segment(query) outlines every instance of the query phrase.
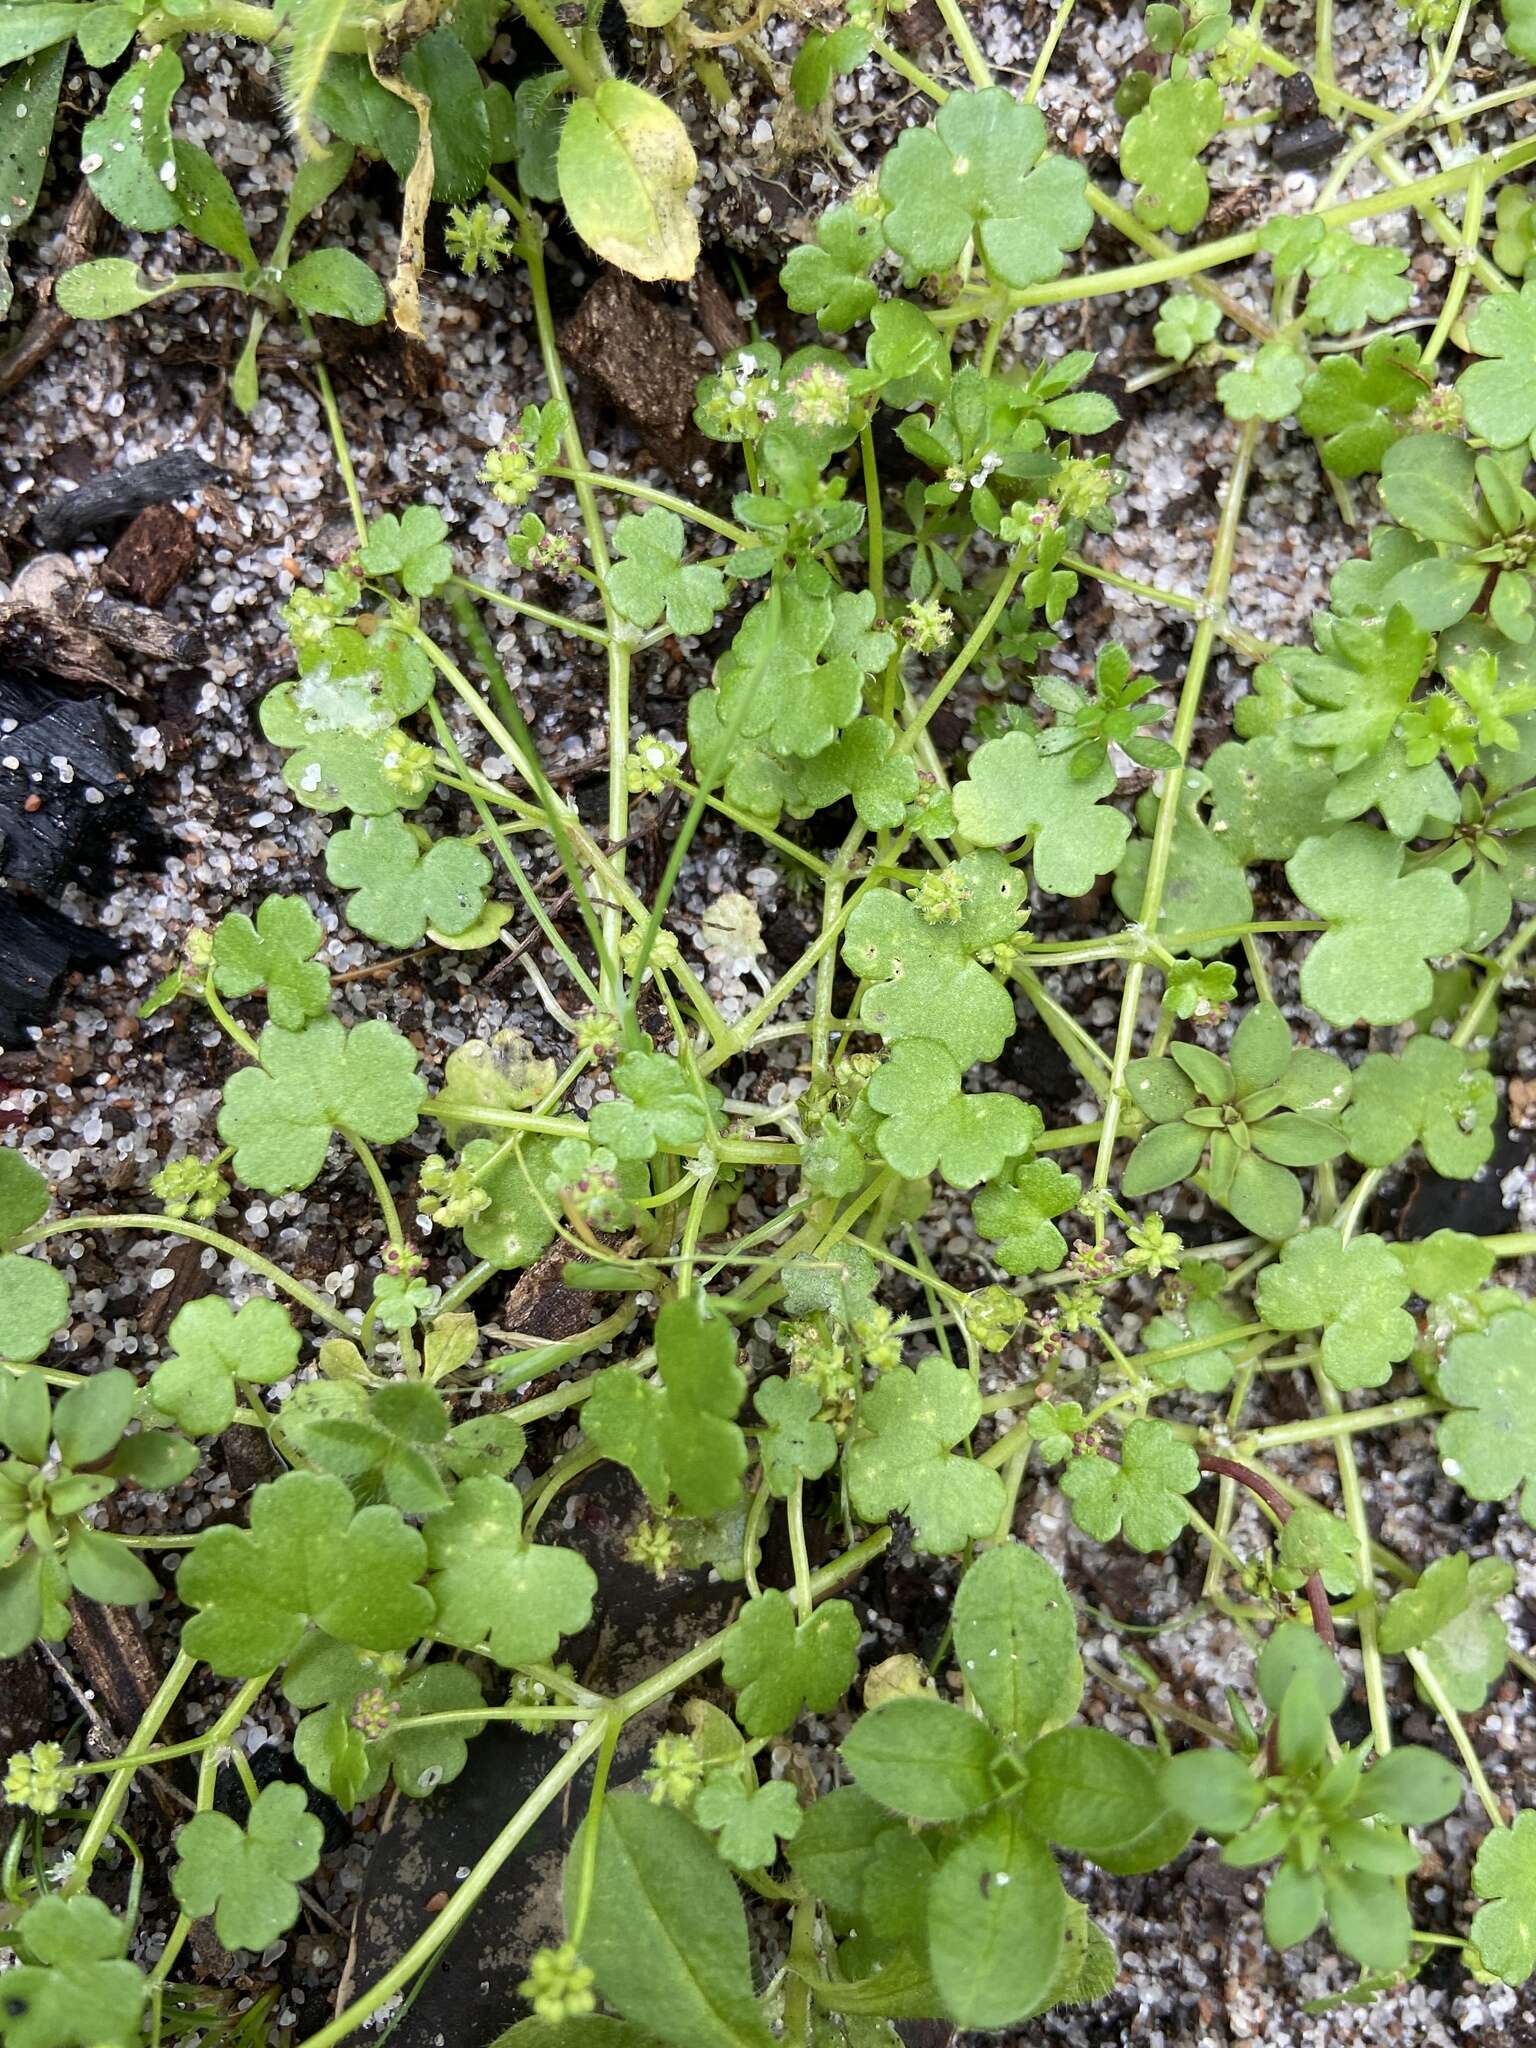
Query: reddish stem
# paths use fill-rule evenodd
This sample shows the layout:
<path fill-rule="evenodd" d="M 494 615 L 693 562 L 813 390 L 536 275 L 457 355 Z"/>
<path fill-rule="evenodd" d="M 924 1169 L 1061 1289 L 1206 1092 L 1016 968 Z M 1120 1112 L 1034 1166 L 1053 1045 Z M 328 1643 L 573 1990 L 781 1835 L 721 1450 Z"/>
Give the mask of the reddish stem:
<path fill-rule="evenodd" d="M 1267 1479 L 1237 1461 L 1213 1454 L 1200 1453 L 1198 1463 L 1203 1472 L 1228 1478 L 1248 1489 L 1270 1509 L 1283 1527 L 1289 1520 L 1292 1512 L 1291 1506 Z M 1314 1572 L 1306 1579 L 1304 1587 L 1315 1632 L 1328 1647 L 1336 1652 L 1338 1645 L 1327 1596 L 1318 1573 Z"/>

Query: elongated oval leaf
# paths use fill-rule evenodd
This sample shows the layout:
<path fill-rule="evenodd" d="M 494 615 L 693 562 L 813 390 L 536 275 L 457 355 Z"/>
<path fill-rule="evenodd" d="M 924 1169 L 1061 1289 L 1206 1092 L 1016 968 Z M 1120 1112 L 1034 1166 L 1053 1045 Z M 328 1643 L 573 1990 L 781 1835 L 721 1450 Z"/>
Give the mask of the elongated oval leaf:
<path fill-rule="evenodd" d="M 1053 1842 L 1084 1855 L 1106 1869 L 1122 1874 L 1151 1870 L 1170 1860 L 1187 1842 L 1191 1827 L 1170 1804 L 1161 1782 L 1161 1759 L 1099 1728 L 1061 1728 L 1035 1745 L 1028 1756 L 1029 1777 L 1022 1805 L 1030 1824 Z"/>
<path fill-rule="evenodd" d="M 558 176 L 561 197 L 579 234 L 597 254 L 633 275 L 646 280 L 691 278 L 696 267 L 699 249 L 698 226 L 686 200 L 697 169 L 694 151 L 679 117 L 654 96 L 620 79 L 603 80 L 594 96 L 575 101 L 560 134 Z"/>
<path fill-rule="evenodd" d="M 1082 1694 L 1083 1674 L 1076 1646 L 1075 1614 L 1059 1576 L 1043 1558 L 1023 1544 L 1012 1542 L 984 1553 L 968 1570 L 955 1597 L 953 1612 L 955 1650 L 966 1682 L 994 1730 L 1020 1740 L 1032 1740 L 1043 1728 L 1071 1717 Z"/>
<path fill-rule="evenodd" d="M 1053 1983 L 1066 1924 L 1067 1899 L 1053 1856 L 1013 1808 L 1005 1808 L 973 1825 L 942 1864 L 930 1887 L 928 1929 L 930 1968 L 949 2015 L 964 2028 L 995 2028 L 1011 2024 L 1036 2007 Z"/>
<path fill-rule="evenodd" d="M 745 1911 L 733 1880 L 706 1836 L 678 1811 L 653 1805 L 641 1795 L 620 1793 L 605 1800 L 599 1828 L 594 1887 L 582 1940 L 582 1958 L 593 1970 L 604 1998 L 627 2020 L 691 2048 L 772 2048 L 772 2038 L 757 2010 L 752 1991 Z M 566 1864 L 568 1888 L 579 1882 L 589 1821 L 583 1824 Z"/>
<path fill-rule="evenodd" d="M 960 1708 L 933 1698 L 913 1697 L 893 1700 L 861 1718 L 842 1744 L 842 1754 L 863 1790 L 882 1804 L 920 1820 L 961 1819 L 998 1795 L 992 1771 L 1001 1753 L 998 1742 L 984 1724 Z"/>

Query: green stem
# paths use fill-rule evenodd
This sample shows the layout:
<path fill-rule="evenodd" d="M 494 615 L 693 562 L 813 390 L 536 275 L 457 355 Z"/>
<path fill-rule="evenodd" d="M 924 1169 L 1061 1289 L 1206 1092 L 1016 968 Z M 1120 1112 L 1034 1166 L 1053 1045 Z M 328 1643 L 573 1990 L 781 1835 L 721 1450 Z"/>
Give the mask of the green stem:
<path fill-rule="evenodd" d="M 398 1251 L 405 1251 L 406 1239 L 396 1203 L 372 1148 L 352 1131 L 341 1125 L 340 1131 L 364 1168 L 381 1210 L 391 1245 Z"/>
<path fill-rule="evenodd" d="M 635 498 L 670 511 L 685 520 L 723 537 L 739 547 L 754 547 L 757 543 L 746 529 L 713 513 L 692 501 L 657 487 L 603 471 L 596 471 L 584 466 L 561 466 L 549 467 L 542 472 L 545 476 L 566 480 L 590 490 L 601 490 Z"/>
<path fill-rule="evenodd" d="M 90 1820 L 78 1847 L 72 1868 L 59 1890 L 65 1898 L 82 1892 L 88 1884 L 95 1861 L 115 1825 L 130 1790 L 133 1771 L 125 1768 L 114 1776 Z M 176 1658 L 150 1702 L 118 1762 L 125 1764 L 136 1761 L 153 1746 L 153 1739 L 196 1670 L 196 1660 L 183 1651 Z"/>
<path fill-rule="evenodd" d="M 1013 554 L 990 602 L 975 627 L 934 688 L 898 738 L 896 752 L 907 752 L 912 749 L 943 702 L 968 671 L 972 662 L 989 641 L 1018 581 L 1033 559 L 1027 546 L 1020 546 Z"/>
<path fill-rule="evenodd" d="M 1493 1827 L 1503 1829 L 1507 1824 L 1505 1815 L 1489 1783 L 1460 1713 L 1448 1697 L 1433 1662 L 1420 1649 L 1408 1649 L 1407 1659 L 1425 1696 L 1444 1723 L 1461 1757 L 1474 1791 Z"/>
<path fill-rule="evenodd" d="M 543 0 L 516 0 L 517 7 L 527 23 L 566 72 L 576 90 L 586 97 L 594 96 L 602 80 L 581 50 L 560 25 L 552 8 L 545 5 Z"/>
<path fill-rule="evenodd" d="M 993 85 L 993 76 L 985 58 L 956 0 L 937 0 L 938 10 L 973 83 L 979 90 Z"/>
<path fill-rule="evenodd" d="M 1354 1610 L 1373 1738 L 1378 1754 L 1385 1756 L 1392 1747 L 1392 1729 L 1381 1654 L 1377 1638 L 1378 1621 L 1374 1594 L 1375 1580 L 1371 1532 L 1353 1445 L 1347 1432 L 1332 1438 L 1346 1518 L 1355 1544 L 1363 1598 Z M 1341 1418 L 1344 1413 L 1341 1395 L 1319 1366 L 1313 1368 L 1313 1378 L 1324 1409 L 1329 1418 Z"/>
<path fill-rule="evenodd" d="M 1240 1451 L 1252 1447 L 1266 1452 L 1279 1447 L 1326 1441 L 1443 1414 L 1445 1404 L 1429 1396 L 1412 1396 L 1374 1407 L 1338 1412 L 1297 1422 L 1268 1426 L 1235 1438 Z"/>
<path fill-rule="evenodd" d="M 605 630 L 475 583 L 465 578 L 455 576 L 449 587 L 450 596 L 459 592 L 546 625 L 559 632 L 585 638 L 606 648 L 609 636 Z"/>
<path fill-rule="evenodd" d="M 1216 636 L 1213 616 L 1206 616 L 1198 625 L 1172 731 L 1172 744 L 1180 757 L 1179 764 L 1165 772 L 1138 919 L 1143 935 L 1154 936 L 1162 909 L 1187 760 Z M 1146 966 L 1138 957 L 1127 968 L 1093 1187 L 1107 1188 L 1125 1096 L 1125 1076 L 1132 1055 Z M 1224 603 L 1230 580 L 1241 517 L 1262 423 L 1252 419 L 1243 425 L 1218 528 L 1206 588 L 1206 601 L 1212 615 Z M 1096 1237 L 1102 1239 L 1105 1220 L 1101 1211 L 1095 1222 Z"/>
<path fill-rule="evenodd" d="M 1248 259 L 1260 249 L 1259 230 L 1248 230 L 1144 263 L 1118 267 L 1007 292 L 1006 303 L 1013 308 L 1037 307 L 1137 291 L 1147 286 L 1198 276 L 1212 269 Z M 1393 212 L 1410 210 L 1466 188 L 1475 166 L 1469 161 L 1390 189 L 1314 210 L 1325 225 L 1340 227 Z M 990 290 L 968 295 L 930 314 L 936 325 L 948 328 L 989 316 L 999 294 Z M 1490 187 L 1536 161 L 1536 141 L 1522 141 L 1479 161 Z"/>
<path fill-rule="evenodd" d="M 34 1245 L 59 1234 L 107 1229 L 139 1229 L 182 1237 L 211 1247 L 259 1274 L 303 1306 L 309 1313 L 347 1337 L 356 1337 L 356 1324 L 336 1310 L 334 1306 L 259 1253 L 201 1224 L 161 1215 L 131 1213 L 119 1215 L 90 1214 L 39 1224 L 17 1240 L 17 1248 Z"/>
<path fill-rule="evenodd" d="M 1035 61 L 1024 95 L 1025 100 L 1032 105 L 1036 101 L 1049 70 L 1049 66 L 1075 6 L 1075 0 L 1059 0 L 1048 32 Z"/>
<path fill-rule="evenodd" d="M 916 64 L 881 35 L 871 34 L 869 39 L 873 54 L 878 55 L 886 66 L 938 105 L 943 105 L 950 96 L 947 90 L 928 77 Z"/>
<path fill-rule="evenodd" d="M 367 520 L 337 400 L 323 354 L 318 345 L 308 313 L 299 314 L 301 328 L 310 352 L 310 366 L 318 388 L 359 544 L 367 540 Z"/>

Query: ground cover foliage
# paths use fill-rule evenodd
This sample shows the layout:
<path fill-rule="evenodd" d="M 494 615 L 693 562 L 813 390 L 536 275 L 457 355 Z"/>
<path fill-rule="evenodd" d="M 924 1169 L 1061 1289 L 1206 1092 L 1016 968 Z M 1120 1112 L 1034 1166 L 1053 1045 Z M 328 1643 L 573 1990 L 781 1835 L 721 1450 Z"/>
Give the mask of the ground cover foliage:
<path fill-rule="evenodd" d="M 1356 1461 L 1357 1436 L 1430 1422 L 1448 1479 L 1536 1527 L 1536 1320 L 1499 1265 L 1533 1248 L 1522 1236 L 1392 1239 L 1366 1226 L 1382 1178 L 1410 1157 L 1465 1180 L 1491 1159 L 1500 1097 L 1487 1060 L 1502 991 L 1536 936 L 1536 217 L 1524 140 L 1411 176 L 1400 152 L 1528 93 L 1536 11 L 1504 0 L 1513 83 L 1453 109 L 1442 95 L 1476 9 L 1442 0 L 1403 11 L 1425 88 L 1390 113 L 1344 87 L 1320 3 L 1311 82 L 1346 139 L 1312 206 L 1213 236 L 1203 151 L 1297 68 L 1265 41 L 1264 8 L 1147 6 L 1148 61 L 1121 88 L 1123 204 L 1054 143 L 1034 102 L 1073 2 L 1057 7 L 1032 77 L 998 82 L 954 0 L 937 8 L 969 82 L 952 90 L 895 45 L 880 0 L 859 0 L 805 31 L 792 86 L 807 114 L 872 57 L 914 89 L 912 125 L 782 270 L 804 346 L 751 339 L 701 380 L 694 419 L 734 472 L 726 509 L 588 464 L 562 371 L 544 257 L 552 208 L 604 259 L 646 280 L 687 279 L 698 258 L 693 145 L 665 97 L 615 73 L 597 24 L 515 0 L 550 61 L 513 92 L 483 72 L 499 3 L 0 6 L 0 114 L 12 236 L 35 205 L 70 48 L 116 78 L 81 138 L 81 172 L 125 227 L 180 232 L 230 264 L 152 278 L 123 256 L 82 262 L 57 285 L 68 313 L 103 320 L 191 290 L 239 294 L 250 324 L 229 395 L 249 410 L 270 322 L 418 323 L 429 209 L 465 267 L 522 267 L 546 385 L 484 467 L 484 491 L 517 511 L 510 561 L 562 574 L 607 671 L 610 794 L 601 832 L 555 789 L 485 626 L 487 610 L 553 615 L 460 578 L 442 513 L 364 505 L 324 363 L 315 363 L 357 544 L 288 606 L 293 667 L 258 712 L 295 799 L 332 819 L 324 872 L 351 928 L 384 949 L 487 949 L 530 931 L 569 1035 L 563 1064 L 518 1041 L 460 1048 L 431 1089 L 420 1050 L 388 1020 L 342 1021 L 312 904 L 276 894 L 197 933 L 146 1007 L 214 1020 L 237 1055 L 213 1129 L 118 1215 L 60 1215 L 20 1148 L 0 1149 L 0 1653 L 62 1639 L 75 1601 L 132 1607 L 161 1595 L 147 1555 L 179 1550 L 180 1653 L 122 1757 L 41 1741 L 11 1758 L 1 2039 L 28 2048 L 160 2041 L 195 1922 L 256 1951 L 292 1928 L 323 1847 L 311 1793 L 348 1811 L 386 1788 L 420 1799 L 469 1768 L 487 1722 L 567 1731 L 558 1762 L 408 1949 L 306 2039 L 331 2048 L 408 1995 L 544 1810 L 578 1787 L 587 1814 L 565 1864 L 565 1940 L 529 1954 L 513 2044 L 878 2044 L 904 2019 L 1004 2030 L 1114 1984 L 1115 1950 L 1067 1883 L 1078 1860 L 1127 1876 L 1167 1867 L 1197 1840 L 1261 1878 L 1265 1936 L 1280 1949 L 1324 1934 L 1373 1996 L 1451 1946 L 1471 1976 L 1521 1985 L 1536 1967 L 1536 1816 L 1500 1804 L 1467 1727 L 1511 1662 L 1500 1560 L 1450 1553 L 1417 1574 L 1380 1543 Z M 1118 417 L 1087 349 L 1020 364 L 1005 346 L 1016 313 L 1153 286 L 1167 375 L 1210 367 L 1235 434 L 1203 595 L 1158 590 L 1094 566 L 1127 480 L 1092 444 Z M 1143 1741 L 1086 1722 L 1078 1612 L 1056 1568 L 1016 1535 L 1031 1500 L 1058 1494 L 1087 1538 L 1145 1553 L 1204 1546 L 1204 1599 L 1245 1628 L 1253 1668 L 1216 1723 L 1142 1688 Z M 560 1495 L 606 1463 L 630 1476 L 629 1555 L 661 1578 L 706 1564 L 741 1588 L 734 1619 L 619 1695 L 589 1692 L 568 1653 L 602 1610 L 598 1577 L 560 1530 Z M 1257 642 L 1226 603 L 1254 467 L 1275 430 L 1307 436 L 1369 547 L 1341 565 L 1306 646 Z M 728 1018 L 667 925 L 689 845 L 713 811 L 800 878 L 815 936 L 749 1011 Z M 182 1307 L 148 1375 L 50 1364 L 71 1300 L 60 1240 L 107 1230 L 179 1232 L 257 1282 Z M 222 169 L 174 126 L 187 41 L 216 33 L 275 52 L 292 121 L 292 197 L 272 246 L 259 250 Z M 388 1237 L 364 1305 L 346 1312 L 220 1226 L 233 1190 L 304 1191 L 343 1160 L 368 1184 Z M 234 1422 L 266 1432 L 285 1469 L 252 1492 L 243 1524 L 131 1541 L 112 1529 L 113 1495 L 174 1485 Z M 1173 702 L 1111 642 L 1078 684 L 1043 661 L 1081 588 L 1095 576 L 1195 624 Z M 198 1769 L 170 1878 L 181 1917 L 153 1957 L 136 1949 L 137 1877 L 115 1911 L 92 1887 L 134 1847 L 139 1773 L 192 1755 Z M 890 1546 L 953 1563 L 945 1639 L 869 1669 L 850 1589 Z M 324 231 L 324 207 L 362 154 L 400 176 L 400 262 L 387 282 Z M 559 1342 L 483 1344 L 482 1307 L 554 1247 L 590 1325 Z M 978 1080 L 1027 1019 L 1052 1035 L 1099 1113 L 1053 1129 L 1026 1093 Z M 1483 1830 L 1454 1935 L 1416 1923 L 1414 1881 L 1435 1825 L 1465 1807 Z M 648 659 L 673 635 L 717 647 L 680 744 L 641 724 Z M 236 1732 L 270 1688 L 294 1710 L 301 1783 L 256 1784 Z M 934 1269 L 917 1227 L 936 1205 L 968 1218 L 997 1277 L 964 1289 Z M 680 817 L 657 890 L 638 893 L 624 857 L 633 805 L 669 790 Z M 1417 319 L 1407 246 L 1362 231 L 1407 214 L 1456 257 L 1438 305 Z M 814 1799 L 771 1771 L 773 1744 L 808 1717 L 833 1727 L 838 1758 Z M 1230 737 L 1194 768 L 1195 725 L 1221 649 L 1246 664 Z M 1119 966 L 1118 1017 L 1097 1033 L 1049 985 L 1084 962 Z M 629 20 L 706 66 L 712 41 L 674 0 L 625 0 Z M 1410 1666 L 1436 1746 L 1396 1740 L 1386 1690 L 1392 1659 Z M 225 1705 L 196 1740 L 157 1740 L 179 1697 L 211 1673 Z M 1286 1454 L 1315 1445 L 1336 1461 L 1340 1513 L 1309 1497 Z M 626 1727 L 671 1703 L 642 1771 L 610 1783 Z M 937 713 L 988 681 L 970 750 L 939 746 Z M 1307 1391 L 1305 1420 L 1252 1419 L 1273 1374 Z M 752 1079 L 790 1040 L 800 1086 L 769 1107 Z M 529 847 L 557 869 L 575 914 L 562 925 L 530 881 Z M 1080 260 L 1096 220 L 1140 252 L 1114 272 Z M 1226 290 L 1224 265 L 1266 264 L 1262 308 Z M 429 831 L 418 814 L 445 791 L 463 801 L 463 832 Z M 839 806 L 847 828 L 819 852 L 799 825 Z M 1117 1337 L 1122 1309 L 1156 1291 L 1136 1350 Z M 226 1760 L 249 1794 L 237 1819 L 214 1804 Z M 923 1316 L 881 1302 L 890 1275 L 918 1283 Z M 1299 962 L 1300 1005 L 1275 1000 L 1279 958 Z M 1234 1533 L 1244 1501 L 1266 1517 L 1260 1546 Z M 1358 1680 L 1367 1732 L 1334 1726 Z M 488 1362 L 506 1400 L 471 1407 Z"/>

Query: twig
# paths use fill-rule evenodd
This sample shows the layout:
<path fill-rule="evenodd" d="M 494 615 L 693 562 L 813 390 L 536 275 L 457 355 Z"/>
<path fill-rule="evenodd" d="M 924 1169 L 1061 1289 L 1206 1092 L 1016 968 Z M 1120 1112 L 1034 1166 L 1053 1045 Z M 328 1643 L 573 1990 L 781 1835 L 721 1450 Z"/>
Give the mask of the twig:
<path fill-rule="evenodd" d="M 10 391 L 43 362 L 75 322 L 55 301 L 54 291 L 58 276 L 91 256 L 106 216 L 89 185 L 82 181 L 72 202 L 65 225 L 59 259 L 52 276 L 38 286 L 38 305 L 21 337 L 0 359 L 0 396 Z"/>

